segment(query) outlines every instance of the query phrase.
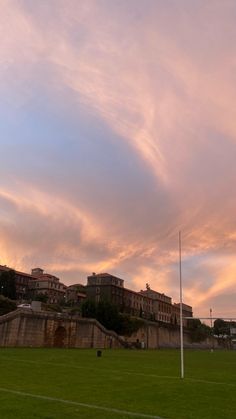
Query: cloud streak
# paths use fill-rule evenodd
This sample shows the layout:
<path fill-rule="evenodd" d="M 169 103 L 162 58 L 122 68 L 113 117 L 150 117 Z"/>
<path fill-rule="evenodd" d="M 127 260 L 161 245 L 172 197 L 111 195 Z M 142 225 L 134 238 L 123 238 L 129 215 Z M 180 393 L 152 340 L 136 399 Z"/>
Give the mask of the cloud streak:
<path fill-rule="evenodd" d="M 38 2 L 9 0 L 0 2 L 1 11 L 0 88 L 2 100 L 1 146 L 4 157 L 0 169 L 0 200 L 1 262 L 28 270 L 34 265 L 41 265 L 61 276 L 64 282 L 83 280 L 92 271 L 109 271 L 127 279 L 127 286 L 142 289 L 146 282 L 178 299 L 178 230 L 183 230 L 183 269 L 186 301 L 192 304 L 196 314 L 206 314 L 210 303 L 233 314 L 236 307 L 227 308 L 227 295 L 234 290 L 236 269 L 234 259 L 236 247 L 235 198 L 233 193 L 236 173 L 234 158 L 236 150 L 235 25 L 236 8 L 233 1 L 221 2 L 200 1 L 193 4 L 186 1 L 123 1 L 112 3 L 108 1 L 59 1 Z"/>

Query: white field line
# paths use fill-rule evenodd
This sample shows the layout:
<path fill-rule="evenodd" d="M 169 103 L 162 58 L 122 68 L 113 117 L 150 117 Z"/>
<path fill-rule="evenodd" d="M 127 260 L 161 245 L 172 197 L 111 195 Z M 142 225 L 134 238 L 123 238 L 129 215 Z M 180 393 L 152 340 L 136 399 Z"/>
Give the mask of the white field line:
<path fill-rule="evenodd" d="M 109 372 L 129 375 L 133 375 L 147 377 L 160 378 L 167 379 L 180 380 L 180 377 L 178 376 L 161 375 L 145 373 L 141 373 L 137 372 L 112 369 L 109 369 Z M 84 369 L 88 370 L 89 369 L 89 367 L 74 365 L 44 361 L 40 361 L 40 365 L 41 364 L 53 366 L 57 367 L 61 367 L 77 369 Z M 184 377 L 184 381 L 189 381 L 203 383 L 208 384 L 219 385 L 236 386 L 236 383 L 231 383 L 211 381 L 200 379 Z M 38 361 L 14 358 L 15 357 L 0 356 L 0 362 L 2 358 L 16 361 L 17 362 L 30 363 L 38 365 L 39 363 Z M 96 368 L 96 370 L 99 370 L 103 372 L 107 372 L 103 369 Z M 90 367 L 93 372 L 94 368 Z"/>
<path fill-rule="evenodd" d="M 112 413 L 120 414 L 135 417 L 154 419 L 164 419 L 159 416 L 140 413 L 123 410 L 112 408 L 96 405 L 85 403 L 78 402 L 64 399 L 57 398 L 35 394 L 20 391 L 3 388 L 0 387 L 0 392 L 3 392 L 13 394 L 18 396 L 29 397 L 37 399 L 55 402 L 57 402 L 69 405 L 77 406 L 85 408 L 100 410 Z"/>
<path fill-rule="evenodd" d="M 205 380 L 201 379 L 189 378 L 185 378 L 186 380 L 191 381 L 202 383 L 204 384 L 204 383 L 208 384 L 221 385 L 234 386 L 232 387 L 236 386 L 236 384 L 234 383 L 218 382 Z"/>
<path fill-rule="evenodd" d="M 161 378 L 178 380 L 179 378 L 178 376 L 159 375 L 146 373 L 142 373 L 130 371 L 111 369 L 109 369 L 109 372 L 114 373 L 130 375 L 142 376 L 146 377 Z M 61 363 L 57 363 L 45 361 L 40 361 L 40 364 L 48 365 L 57 367 L 61 367 L 77 369 L 84 369 L 93 371 L 95 369 L 92 367 L 81 366 L 75 365 L 65 364 Z M 4 357 L 0 357 L 0 361 L 2 358 L 16 361 L 17 362 L 30 363 L 34 364 L 39 365 L 38 361 L 29 360 L 3 356 Z M 98 369 L 98 371 L 107 372 L 106 370 L 100 368 L 96 368 L 96 372 Z"/>

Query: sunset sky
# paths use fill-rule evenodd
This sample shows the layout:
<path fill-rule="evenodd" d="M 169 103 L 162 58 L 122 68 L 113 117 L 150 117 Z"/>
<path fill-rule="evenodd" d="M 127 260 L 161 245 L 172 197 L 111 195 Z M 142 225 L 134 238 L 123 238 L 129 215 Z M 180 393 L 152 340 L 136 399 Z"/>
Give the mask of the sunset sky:
<path fill-rule="evenodd" d="M 57 276 L 66 284 L 84 283 L 91 272 L 108 272 L 124 279 L 126 287 L 139 291 L 148 282 L 152 288 L 171 296 L 174 302 L 179 301 L 178 232 L 182 231 L 182 268 L 185 302 L 193 306 L 194 315 L 208 316 L 211 307 L 215 316 L 236 317 L 236 200 L 235 196 L 236 154 L 236 1 L 228 0 L 0 0 L 0 252 L 0 263 L 27 272 L 38 266 Z"/>

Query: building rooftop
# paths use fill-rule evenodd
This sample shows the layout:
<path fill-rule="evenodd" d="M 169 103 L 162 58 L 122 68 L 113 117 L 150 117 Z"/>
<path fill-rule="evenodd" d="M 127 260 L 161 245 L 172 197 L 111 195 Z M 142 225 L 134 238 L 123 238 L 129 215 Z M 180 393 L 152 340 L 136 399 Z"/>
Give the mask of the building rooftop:
<path fill-rule="evenodd" d="M 0 265 L 0 270 L 3 271 L 14 271 L 16 274 L 31 278 L 32 279 L 34 279 L 33 275 L 23 272 L 15 270 L 14 268 L 9 267 L 5 265 Z"/>

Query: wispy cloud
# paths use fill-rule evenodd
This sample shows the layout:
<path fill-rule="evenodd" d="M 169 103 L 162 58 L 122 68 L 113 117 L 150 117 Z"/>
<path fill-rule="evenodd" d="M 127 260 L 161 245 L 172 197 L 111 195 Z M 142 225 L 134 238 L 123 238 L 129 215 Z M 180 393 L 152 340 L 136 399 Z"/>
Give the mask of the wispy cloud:
<path fill-rule="evenodd" d="M 84 278 L 92 271 L 108 270 L 127 279 L 129 287 L 142 288 L 146 282 L 178 299 L 178 230 L 183 230 L 183 272 L 185 276 L 185 297 L 199 313 L 207 309 L 212 300 L 222 310 L 218 297 L 234 290 L 236 269 L 234 261 L 236 246 L 235 199 L 233 193 L 236 173 L 234 157 L 236 149 L 235 26 L 236 7 L 233 1 L 198 2 L 150 0 L 146 3 L 135 0 L 115 2 L 90 0 L 82 2 L 64 0 L 39 2 L 9 0 L 0 2 L 0 50 L 1 136 L 0 199 L 1 262 L 24 269 L 41 264 L 67 281 Z"/>

